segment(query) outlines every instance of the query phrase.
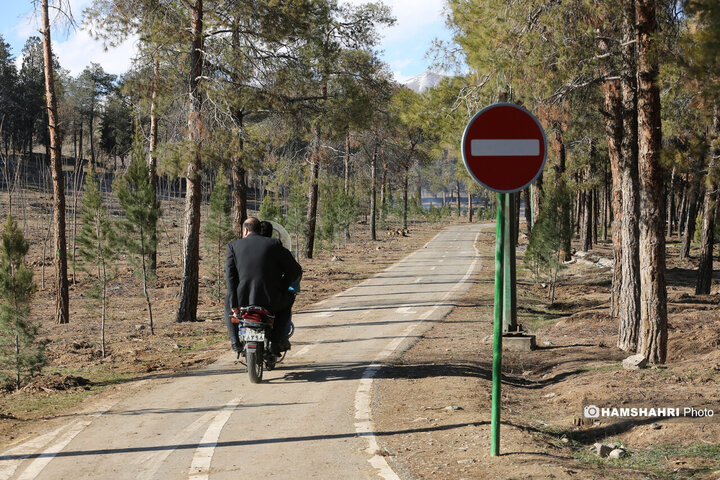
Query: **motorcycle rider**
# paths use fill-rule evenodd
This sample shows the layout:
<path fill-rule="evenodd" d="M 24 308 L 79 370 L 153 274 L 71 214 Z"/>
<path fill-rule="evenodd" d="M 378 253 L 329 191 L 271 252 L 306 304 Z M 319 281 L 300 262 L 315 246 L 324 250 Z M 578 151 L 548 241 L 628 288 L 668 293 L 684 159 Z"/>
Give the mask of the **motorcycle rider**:
<path fill-rule="evenodd" d="M 279 338 L 278 347 L 280 351 L 290 350 L 290 345 L 289 338 L 291 326 L 290 324 L 292 316 L 292 307 L 295 300 L 296 294 L 299 290 L 299 279 L 291 284 L 283 299 L 280 303 L 287 306 L 281 310 L 273 312 L 276 316 L 275 321 L 275 328 L 280 329 L 283 333 L 282 338 Z M 272 238 L 274 228 L 272 223 L 268 221 L 260 221 L 259 234 L 265 237 Z"/>
<path fill-rule="evenodd" d="M 225 320 L 233 350 L 239 355 L 241 347 L 238 337 L 238 325 L 231 322 L 232 313 L 239 314 L 239 307 L 253 305 L 263 307 L 277 315 L 270 340 L 275 354 L 279 353 L 279 346 L 283 343 L 286 323 L 289 319 L 288 311 L 292 304 L 287 292 L 290 284 L 300 279 L 303 270 L 289 251 L 278 240 L 259 235 L 260 223 L 256 217 L 249 217 L 243 224 L 243 238 L 235 240 L 227 245 L 226 252 L 225 272 L 227 291 L 225 302 Z"/>

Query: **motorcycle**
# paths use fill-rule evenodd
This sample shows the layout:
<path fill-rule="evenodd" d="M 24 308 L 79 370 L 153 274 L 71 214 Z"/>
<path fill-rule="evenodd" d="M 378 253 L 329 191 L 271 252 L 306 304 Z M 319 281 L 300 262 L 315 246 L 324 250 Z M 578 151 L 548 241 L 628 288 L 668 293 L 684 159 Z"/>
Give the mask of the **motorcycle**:
<path fill-rule="evenodd" d="M 250 381 L 256 383 L 261 383 L 264 368 L 271 370 L 275 367 L 279 358 L 270 351 L 270 338 L 274 324 L 275 316 L 265 308 L 257 306 L 249 306 L 241 307 L 239 316 L 233 316 L 233 322 L 239 324 L 239 337 L 245 357 Z"/>

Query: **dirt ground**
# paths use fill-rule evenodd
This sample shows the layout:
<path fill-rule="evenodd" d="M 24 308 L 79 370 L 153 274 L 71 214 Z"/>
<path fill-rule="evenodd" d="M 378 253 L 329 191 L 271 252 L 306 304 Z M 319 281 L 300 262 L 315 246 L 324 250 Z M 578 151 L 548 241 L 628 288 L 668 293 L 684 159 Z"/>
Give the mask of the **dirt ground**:
<path fill-rule="evenodd" d="M 574 261 L 563 270 L 555 304 L 548 306 L 547 290 L 525 269 L 518 267 L 518 320 L 537 336 L 539 349 L 531 352 L 503 352 L 501 457 L 490 457 L 490 430 L 494 237 L 486 233 L 478 240 L 483 265 L 467 295 L 454 311 L 383 372 L 374 393 L 375 432 L 394 469 L 408 478 L 439 479 L 720 479 L 720 417 L 693 421 L 645 420 L 590 423 L 583 415 L 583 406 L 701 406 L 718 408 L 720 369 L 720 292 L 717 285 L 708 296 L 694 296 L 694 265 L 677 261 L 678 244 L 670 243 L 668 260 L 669 356 L 667 365 L 631 371 L 622 368 L 622 360 L 630 355 L 615 348 L 617 325 L 608 315 L 610 271 L 585 261 Z M 597 456 L 590 449 L 595 442 L 620 444 L 627 449 L 627 457 L 613 460 Z M 610 258 L 609 244 L 597 246 L 591 253 Z"/>
<path fill-rule="evenodd" d="M 139 280 L 133 276 L 130 265 L 124 257 L 116 264 L 117 278 L 110 284 L 106 325 L 106 357 L 101 356 L 99 306 L 87 298 L 88 276 L 77 268 L 76 281 L 70 288 L 71 323 L 57 326 L 54 321 L 54 300 L 51 236 L 47 241 L 43 256 L 43 244 L 50 219 L 48 200 L 37 194 L 25 206 L 27 214 L 23 220 L 19 213 L 14 213 L 31 244 L 28 261 L 33 267 L 38 288 L 31 316 L 40 327 L 39 339 L 46 344 L 47 367 L 18 392 L 0 390 L 0 448 L 16 442 L 33 422 L 62 415 L 80 407 L 82 402 L 109 389 L 119 389 L 136 380 L 196 368 L 210 363 L 229 350 L 226 329 L 222 320 L 223 302 L 212 294 L 216 290 L 214 256 L 202 246 L 198 322 L 178 324 L 174 320 L 179 293 L 182 203 L 163 201 L 162 240 L 159 251 L 156 287 L 151 289 L 155 334 L 149 334 L 147 309 Z M 369 226 L 362 223 L 352 226 L 351 240 L 331 250 L 317 248 L 313 259 L 300 259 L 304 272 L 300 293 L 294 307 L 296 311 L 334 294 L 382 270 L 421 246 L 436 234 L 435 227 L 428 224 L 412 224 L 406 237 L 378 229 L 378 242 L 369 242 Z M 41 288 L 43 257 L 45 265 L 45 288 Z M 7 201 L 0 193 L 0 202 Z"/>

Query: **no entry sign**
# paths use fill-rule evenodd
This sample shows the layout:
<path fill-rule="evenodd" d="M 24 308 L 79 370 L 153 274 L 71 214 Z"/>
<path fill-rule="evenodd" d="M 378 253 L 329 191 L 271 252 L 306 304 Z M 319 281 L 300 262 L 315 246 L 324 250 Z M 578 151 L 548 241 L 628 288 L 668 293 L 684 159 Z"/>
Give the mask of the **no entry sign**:
<path fill-rule="evenodd" d="M 541 174 L 546 158 L 546 140 L 543 128 L 533 114 L 522 107 L 508 103 L 499 103 L 488 106 L 479 112 L 470 120 L 463 134 L 461 150 L 465 166 L 472 177 L 479 183 L 489 189 L 502 193 L 509 193 L 519 191 L 531 184 Z"/>

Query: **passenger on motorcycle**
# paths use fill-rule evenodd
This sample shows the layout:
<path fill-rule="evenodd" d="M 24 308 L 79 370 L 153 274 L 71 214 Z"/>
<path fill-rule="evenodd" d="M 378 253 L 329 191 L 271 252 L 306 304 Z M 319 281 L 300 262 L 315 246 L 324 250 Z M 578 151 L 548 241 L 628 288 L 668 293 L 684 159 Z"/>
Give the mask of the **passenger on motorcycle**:
<path fill-rule="evenodd" d="M 259 235 L 260 223 L 256 217 L 250 217 L 243 224 L 243 238 L 235 240 L 227 245 L 226 254 L 225 272 L 227 291 L 225 302 L 225 320 L 233 350 L 239 354 L 241 347 L 238 338 L 238 325 L 231 322 L 232 314 L 238 314 L 240 307 L 253 305 L 266 308 L 277 315 L 271 338 L 273 353 L 278 354 L 284 342 L 285 327 L 289 319 L 289 311 L 294 299 L 287 293 L 290 284 L 299 280 L 302 274 L 302 269 L 289 251 L 278 240 Z"/>
<path fill-rule="evenodd" d="M 285 297 L 280 303 L 288 306 L 280 311 L 275 311 L 275 328 L 282 332 L 282 336 L 277 343 L 279 350 L 284 351 L 290 349 L 289 337 L 291 328 L 292 310 L 296 295 L 299 290 L 299 279 L 292 283 L 285 293 Z M 273 238 L 273 224 L 268 221 L 260 221 L 259 234 L 265 237 Z"/>

